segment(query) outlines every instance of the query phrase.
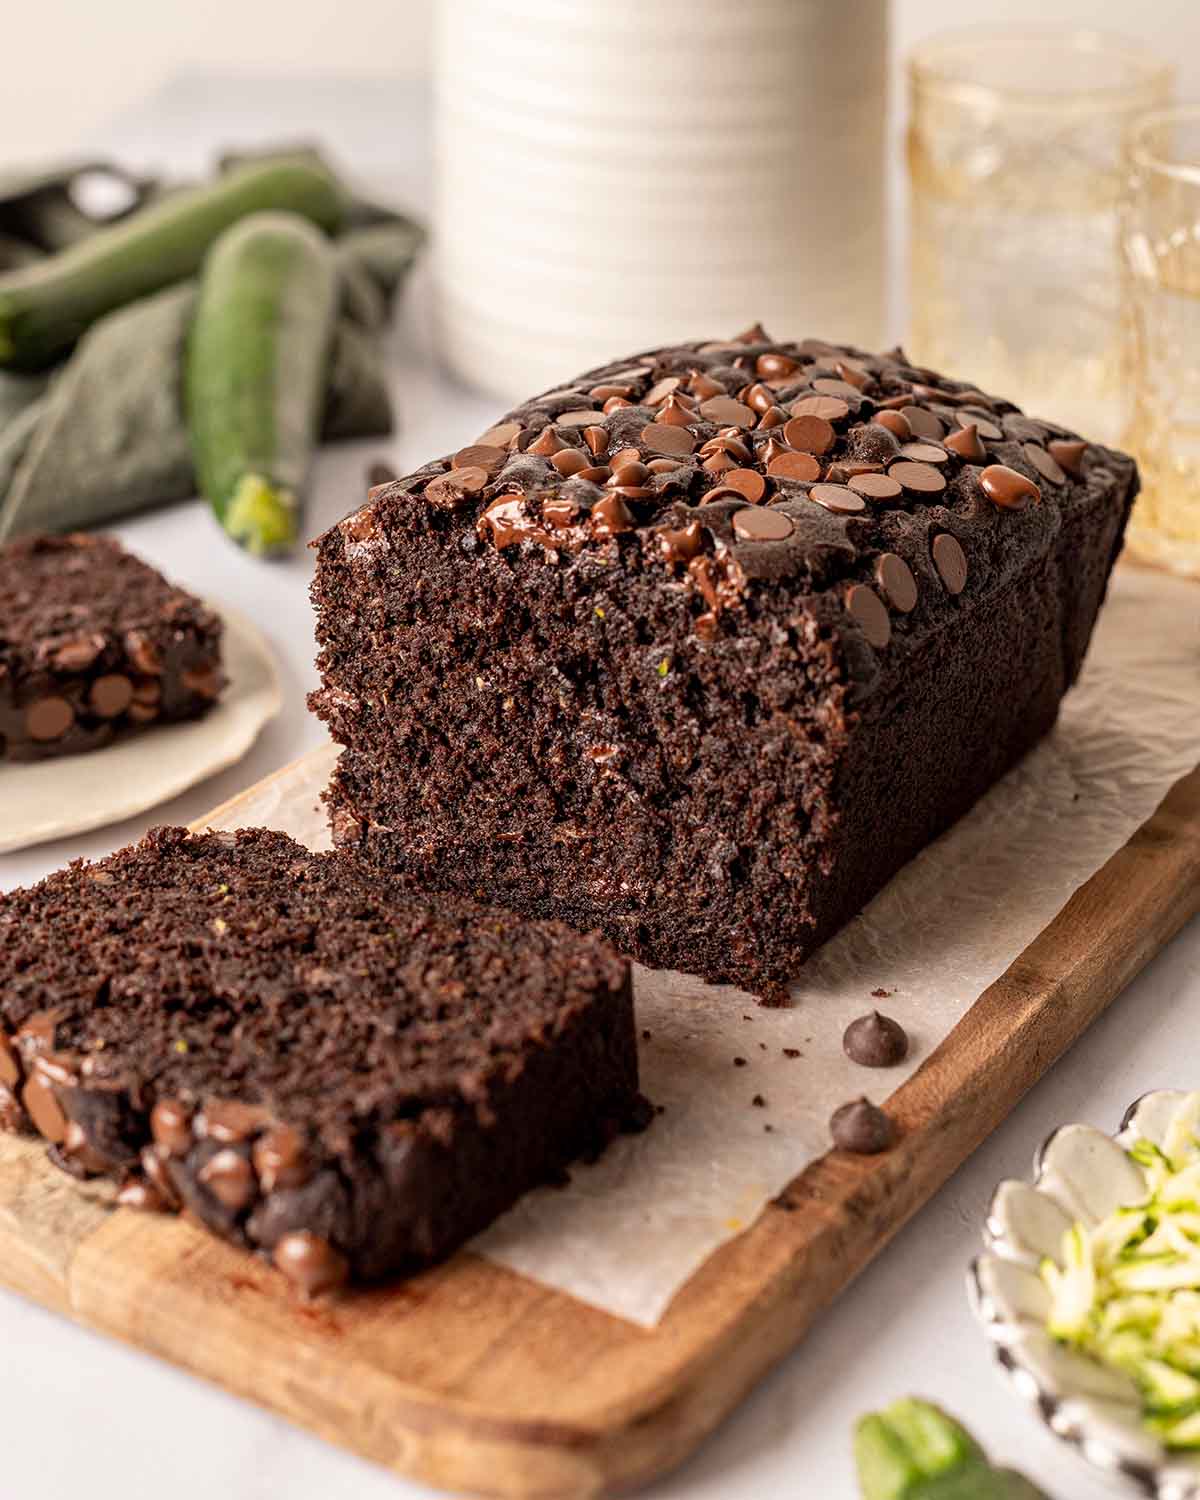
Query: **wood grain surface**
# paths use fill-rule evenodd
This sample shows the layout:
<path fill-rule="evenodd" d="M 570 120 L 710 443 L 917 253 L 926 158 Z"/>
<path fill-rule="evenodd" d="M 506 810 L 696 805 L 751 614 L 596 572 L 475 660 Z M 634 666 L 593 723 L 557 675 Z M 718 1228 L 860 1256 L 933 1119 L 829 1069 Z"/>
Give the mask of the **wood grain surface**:
<path fill-rule="evenodd" d="M 893 1151 L 871 1159 L 832 1152 L 809 1167 L 742 1235 L 722 1246 L 681 1289 L 657 1329 L 644 1330 L 467 1253 L 412 1281 L 310 1308 L 294 1303 L 273 1271 L 179 1219 L 142 1216 L 112 1207 L 104 1190 L 82 1190 L 50 1167 L 37 1144 L 0 1137 L 0 1282 L 38 1302 L 212 1380 L 384 1465 L 454 1491 L 513 1497 L 585 1497 L 632 1487 L 682 1461 L 774 1363 L 793 1348 L 811 1323 L 1200 906 L 1200 767 L 1176 785 L 1149 821 L 1086 883 L 889 1102 L 903 1134 Z"/>

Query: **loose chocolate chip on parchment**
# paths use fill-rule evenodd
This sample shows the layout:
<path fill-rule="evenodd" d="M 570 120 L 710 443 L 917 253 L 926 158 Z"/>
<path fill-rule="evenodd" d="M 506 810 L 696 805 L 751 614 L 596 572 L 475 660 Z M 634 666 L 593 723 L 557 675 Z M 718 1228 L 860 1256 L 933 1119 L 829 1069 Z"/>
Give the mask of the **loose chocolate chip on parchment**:
<path fill-rule="evenodd" d="M 899 1023 L 875 1010 L 853 1021 L 847 1027 L 843 1036 L 843 1050 L 850 1060 L 867 1067 L 888 1067 L 896 1065 L 906 1057 L 909 1045 L 907 1033 Z"/>

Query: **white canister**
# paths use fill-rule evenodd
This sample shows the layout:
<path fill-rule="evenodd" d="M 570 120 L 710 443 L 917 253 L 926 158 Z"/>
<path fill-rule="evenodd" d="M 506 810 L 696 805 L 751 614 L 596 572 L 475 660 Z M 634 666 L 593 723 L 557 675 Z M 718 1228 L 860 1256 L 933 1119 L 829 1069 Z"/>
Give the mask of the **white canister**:
<path fill-rule="evenodd" d="M 440 0 L 436 57 L 435 266 L 441 348 L 450 367 L 464 380 L 516 400 L 610 358 L 679 339 L 727 337 L 760 320 L 775 338 L 819 337 L 871 346 L 881 339 L 884 317 L 887 0 Z"/>

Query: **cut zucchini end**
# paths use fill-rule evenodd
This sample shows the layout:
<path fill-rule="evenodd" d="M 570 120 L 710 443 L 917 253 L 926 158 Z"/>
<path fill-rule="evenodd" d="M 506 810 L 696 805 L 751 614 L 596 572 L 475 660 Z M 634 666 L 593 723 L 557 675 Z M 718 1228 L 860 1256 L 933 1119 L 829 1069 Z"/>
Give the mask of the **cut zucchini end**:
<path fill-rule="evenodd" d="M 298 499 L 292 490 L 275 485 L 259 474 L 247 474 L 240 479 L 223 517 L 223 525 L 228 534 L 249 552 L 257 556 L 272 556 L 288 551 L 296 542 L 298 531 Z"/>

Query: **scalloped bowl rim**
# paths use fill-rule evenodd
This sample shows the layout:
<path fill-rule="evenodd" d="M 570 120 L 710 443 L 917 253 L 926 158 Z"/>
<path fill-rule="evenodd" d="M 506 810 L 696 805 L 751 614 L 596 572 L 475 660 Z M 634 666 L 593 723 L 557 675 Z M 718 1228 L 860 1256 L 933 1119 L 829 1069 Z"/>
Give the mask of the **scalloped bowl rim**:
<path fill-rule="evenodd" d="M 1095 1470 L 1130 1481 L 1153 1500 L 1200 1500 L 1200 1454 L 1186 1457 L 1171 1453 L 1140 1425 L 1140 1401 L 1131 1379 L 1055 1342 L 1032 1312 L 1021 1318 L 1011 1304 L 1024 1290 L 1035 1303 L 1036 1260 L 1040 1258 L 1020 1236 L 1013 1221 L 1016 1203 L 1029 1213 L 1043 1216 L 1043 1230 L 1052 1218 L 1097 1217 L 1084 1211 L 1086 1192 L 1112 1192 L 1115 1204 L 1122 1196 L 1111 1184 L 1127 1170 L 1117 1164 L 1120 1156 L 1139 1176 L 1141 1170 L 1125 1154 L 1133 1142 L 1147 1133 L 1146 1127 L 1163 1123 L 1187 1094 L 1179 1090 L 1155 1090 L 1138 1097 L 1126 1110 L 1118 1130 L 1112 1136 L 1086 1125 L 1062 1125 L 1048 1136 L 1035 1155 L 1033 1181 L 1005 1179 L 992 1194 L 983 1232 L 986 1250 L 972 1261 L 967 1278 L 972 1310 L 993 1347 L 994 1357 L 1009 1381 L 1056 1437 L 1072 1445 Z M 1074 1181 L 1062 1172 L 1076 1149 L 1083 1165 Z M 1100 1173 L 1107 1163 L 1113 1170 L 1106 1186 Z"/>

